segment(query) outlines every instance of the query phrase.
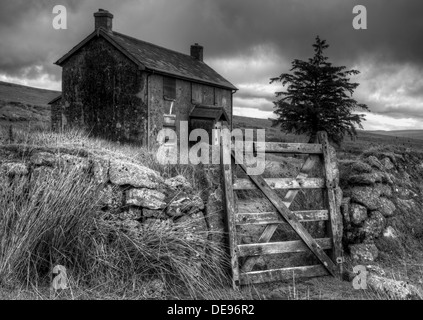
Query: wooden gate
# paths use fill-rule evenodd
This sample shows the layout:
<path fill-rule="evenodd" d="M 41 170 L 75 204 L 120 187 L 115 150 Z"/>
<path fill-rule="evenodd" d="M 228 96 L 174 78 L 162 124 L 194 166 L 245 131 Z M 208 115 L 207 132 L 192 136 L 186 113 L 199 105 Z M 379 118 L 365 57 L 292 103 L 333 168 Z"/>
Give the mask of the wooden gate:
<path fill-rule="evenodd" d="M 225 197 L 225 204 L 231 262 L 233 284 L 234 288 L 245 284 L 284 280 L 294 277 L 311 277 L 327 275 L 340 276 L 342 272 L 342 221 L 335 193 L 337 186 L 337 180 L 333 173 L 333 166 L 335 162 L 334 153 L 330 151 L 326 132 L 319 132 L 318 137 L 319 144 L 308 144 L 266 143 L 265 153 L 300 154 L 309 154 L 296 178 L 272 178 L 266 179 L 258 175 L 247 175 L 248 179 L 239 179 L 234 177 L 235 166 L 239 165 L 246 174 L 248 169 L 231 147 L 231 143 L 222 141 L 221 155 Z M 259 257 L 265 255 L 306 252 L 311 251 L 317 259 L 318 264 L 302 266 L 290 266 L 276 269 L 253 271 Z M 248 213 L 236 212 L 236 190 L 259 189 L 275 208 L 275 212 L 262 212 Z M 300 190 L 308 188 L 318 188 L 323 189 L 326 210 L 291 211 L 289 208 Z M 237 231 L 239 227 L 246 225 L 266 225 L 264 230 L 256 243 L 242 244 L 237 239 Z M 277 228 L 283 224 L 293 229 L 301 240 L 272 242 L 270 241 Z M 307 221 L 325 221 L 327 234 L 324 238 L 314 239 L 302 224 Z M 309 178 L 309 172 L 320 162 L 324 167 L 324 177 L 319 179 L 315 178 Z M 232 165 L 223 164 L 223 159 L 230 156 L 226 153 L 231 153 Z M 283 198 L 278 195 L 274 189 L 283 189 L 288 190 Z"/>

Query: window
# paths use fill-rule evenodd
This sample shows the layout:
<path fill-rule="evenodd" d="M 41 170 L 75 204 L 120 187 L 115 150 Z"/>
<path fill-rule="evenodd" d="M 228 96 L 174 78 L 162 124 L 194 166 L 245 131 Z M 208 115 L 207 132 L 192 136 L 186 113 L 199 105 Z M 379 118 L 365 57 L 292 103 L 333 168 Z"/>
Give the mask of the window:
<path fill-rule="evenodd" d="M 165 100 L 172 100 L 172 101 L 176 99 L 176 79 L 174 78 L 164 77 L 163 80 L 163 96 Z"/>

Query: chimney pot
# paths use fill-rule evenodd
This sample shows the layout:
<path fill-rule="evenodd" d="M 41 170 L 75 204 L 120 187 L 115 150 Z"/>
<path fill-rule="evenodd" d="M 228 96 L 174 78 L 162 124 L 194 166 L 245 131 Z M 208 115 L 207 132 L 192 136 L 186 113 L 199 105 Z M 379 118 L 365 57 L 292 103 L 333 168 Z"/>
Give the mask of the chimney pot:
<path fill-rule="evenodd" d="M 103 28 L 105 30 L 109 32 L 112 32 L 112 25 L 113 15 L 108 11 L 103 9 L 99 9 L 98 12 L 94 13 L 95 21 L 95 29 Z"/>
<path fill-rule="evenodd" d="M 203 46 L 202 46 L 197 43 L 195 43 L 195 44 L 191 46 L 190 55 L 195 59 L 201 61 L 203 61 Z"/>

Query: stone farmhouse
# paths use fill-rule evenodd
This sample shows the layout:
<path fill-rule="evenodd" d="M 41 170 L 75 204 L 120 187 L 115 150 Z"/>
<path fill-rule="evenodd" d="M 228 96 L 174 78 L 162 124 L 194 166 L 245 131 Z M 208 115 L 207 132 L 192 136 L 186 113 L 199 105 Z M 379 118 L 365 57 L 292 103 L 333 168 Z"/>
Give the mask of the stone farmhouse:
<path fill-rule="evenodd" d="M 106 10 L 100 9 L 94 14 L 95 30 L 55 63 L 62 67 L 62 95 L 51 101 L 52 111 L 51 115 L 53 131 L 73 127 L 82 127 L 93 135 L 116 141 L 151 147 L 156 143 L 157 134 L 162 128 L 167 126 L 179 133 L 181 121 L 188 121 L 190 130 L 201 128 L 208 130 L 211 144 L 212 140 L 211 130 L 222 125 L 232 127 L 233 105 L 233 94 L 237 91 L 236 87 L 203 62 L 203 47 L 197 44 L 191 46 L 189 55 L 170 50 L 114 31 L 112 27 L 113 15 Z"/>

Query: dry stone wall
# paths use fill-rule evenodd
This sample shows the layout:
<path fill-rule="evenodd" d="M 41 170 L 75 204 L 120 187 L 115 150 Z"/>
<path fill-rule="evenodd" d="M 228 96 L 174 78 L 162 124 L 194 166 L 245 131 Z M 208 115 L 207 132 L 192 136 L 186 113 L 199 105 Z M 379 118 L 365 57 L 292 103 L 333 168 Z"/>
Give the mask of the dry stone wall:
<path fill-rule="evenodd" d="M 180 175 L 165 179 L 157 172 L 126 157 L 118 157 L 114 154 L 96 154 L 83 150 L 36 148 L 9 145 L 0 147 L 0 179 L 12 178 L 16 176 L 38 177 L 61 167 L 69 166 L 90 176 L 100 186 L 100 208 L 108 219 L 134 232 L 142 232 L 143 228 L 153 227 L 165 230 L 176 225 L 184 225 L 187 239 L 194 233 L 199 233 L 211 241 L 218 242 L 224 251 L 225 241 L 220 166 L 212 165 L 198 169 L 195 173 L 196 183 L 200 184 L 196 192 L 192 185 L 184 176 Z"/>

